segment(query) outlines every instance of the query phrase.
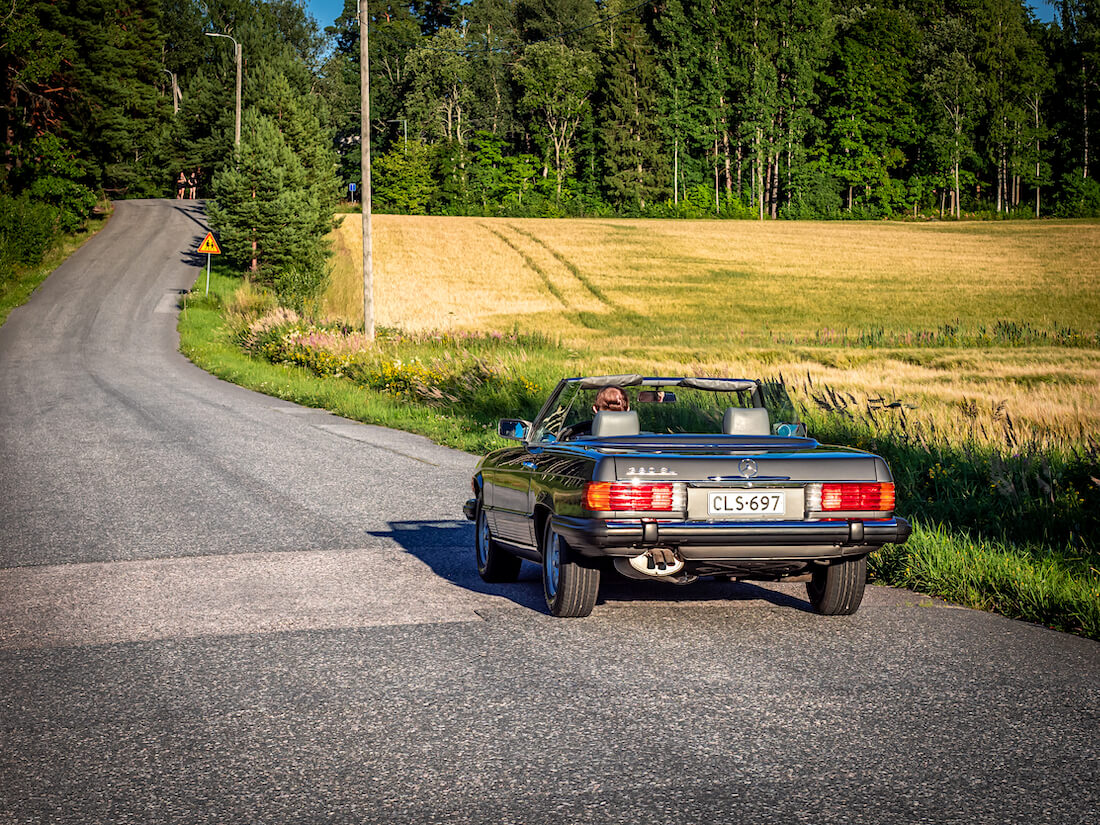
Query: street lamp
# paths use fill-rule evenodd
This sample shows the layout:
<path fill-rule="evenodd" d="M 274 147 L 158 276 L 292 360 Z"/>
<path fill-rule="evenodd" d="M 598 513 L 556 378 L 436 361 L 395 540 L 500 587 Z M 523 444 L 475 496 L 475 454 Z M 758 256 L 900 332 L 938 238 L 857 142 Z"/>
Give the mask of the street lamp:
<path fill-rule="evenodd" d="M 241 44 L 232 37 L 228 35 L 211 32 L 204 32 L 205 36 L 229 38 L 235 45 L 236 75 L 236 102 L 235 125 L 235 146 L 239 149 L 240 145 L 241 123 L 241 95 L 242 73 L 242 49 Z"/>

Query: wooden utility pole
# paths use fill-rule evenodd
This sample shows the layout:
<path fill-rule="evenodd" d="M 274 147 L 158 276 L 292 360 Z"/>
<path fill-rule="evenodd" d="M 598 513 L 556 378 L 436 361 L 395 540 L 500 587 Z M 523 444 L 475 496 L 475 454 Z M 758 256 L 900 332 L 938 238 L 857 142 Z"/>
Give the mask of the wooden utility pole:
<path fill-rule="evenodd" d="M 236 98 L 235 121 L 235 147 L 239 150 L 240 146 L 241 132 L 242 96 L 242 78 L 243 50 L 242 45 L 239 41 L 234 41 L 236 47 L 235 51 L 236 73 Z"/>
<path fill-rule="evenodd" d="M 371 219 L 370 127 L 368 25 L 369 17 L 367 0 L 359 0 L 361 79 L 361 142 L 362 188 L 363 281 L 364 334 L 368 341 L 373 341 L 375 334 L 373 300 L 373 273 Z"/>

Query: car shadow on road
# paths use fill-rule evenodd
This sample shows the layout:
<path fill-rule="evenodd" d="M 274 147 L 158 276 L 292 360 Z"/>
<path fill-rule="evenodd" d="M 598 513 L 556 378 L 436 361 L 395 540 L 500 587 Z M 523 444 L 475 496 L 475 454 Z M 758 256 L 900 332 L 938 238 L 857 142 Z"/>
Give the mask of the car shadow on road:
<path fill-rule="evenodd" d="M 389 522 L 390 531 L 369 531 L 369 535 L 392 540 L 410 554 L 422 561 L 438 576 L 469 591 L 503 597 L 521 606 L 537 610 L 544 609 L 539 570 L 534 564 L 524 563 L 518 583 L 490 584 L 482 581 L 475 566 L 473 543 L 475 531 L 471 522 L 454 520 Z"/>
<path fill-rule="evenodd" d="M 471 522 L 452 520 L 398 521 L 389 523 L 390 531 L 370 531 L 370 535 L 393 540 L 407 552 L 424 562 L 435 574 L 452 583 L 473 592 L 503 597 L 518 605 L 542 612 L 546 611 L 541 582 L 541 571 L 537 565 L 524 561 L 518 582 L 507 584 L 489 584 L 482 581 L 476 570 L 473 550 L 474 530 Z M 802 585 L 760 585 L 753 583 L 705 579 L 683 586 L 658 581 L 650 582 L 628 579 L 608 568 L 602 576 L 599 604 L 627 605 L 657 602 L 676 604 L 689 603 L 700 606 L 727 606 L 731 603 L 760 602 L 810 613 L 811 607 L 807 600 L 793 595 L 791 591 L 803 593 Z"/>

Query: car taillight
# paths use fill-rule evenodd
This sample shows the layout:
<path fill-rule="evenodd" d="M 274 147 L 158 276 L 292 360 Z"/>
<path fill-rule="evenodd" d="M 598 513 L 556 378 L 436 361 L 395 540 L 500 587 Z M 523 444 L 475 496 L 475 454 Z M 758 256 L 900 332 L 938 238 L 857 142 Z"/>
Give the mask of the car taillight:
<path fill-rule="evenodd" d="M 827 512 L 854 511 L 880 512 L 893 510 L 895 503 L 895 485 L 891 482 L 856 483 L 848 482 L 831 482 L 827 483 L 807 485 L 807 509 L 811 511 Z"/>
<path fill-rule="evenodd" d="M 684 506 L 684 486 L 680 483 L 591 482 L 586 485 L 584 496 L 584 505 L 586 509 L 594 511 L 658 511 L 669 512 L 682 510 Z"/>

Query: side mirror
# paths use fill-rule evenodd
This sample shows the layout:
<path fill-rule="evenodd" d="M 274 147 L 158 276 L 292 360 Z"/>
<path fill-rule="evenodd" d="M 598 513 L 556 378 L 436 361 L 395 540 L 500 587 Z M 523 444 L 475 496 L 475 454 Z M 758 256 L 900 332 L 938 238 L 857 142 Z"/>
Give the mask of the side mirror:
<path fill-rule="evenodd" d="M 531 422 L 520 419 L 501 419 L 498 423 L 497 433 L 502 437 L 513 440 L 524 441 L 530 433 L 532 426 Z"/>

